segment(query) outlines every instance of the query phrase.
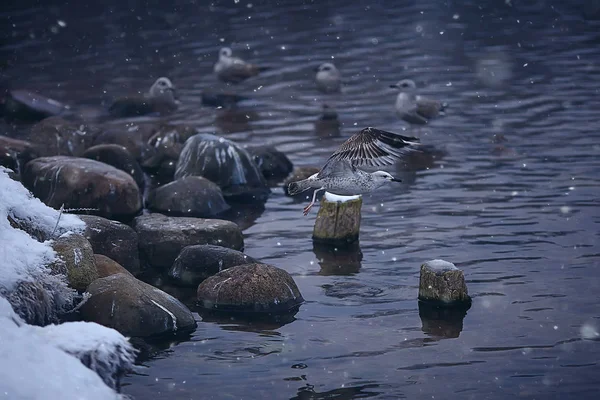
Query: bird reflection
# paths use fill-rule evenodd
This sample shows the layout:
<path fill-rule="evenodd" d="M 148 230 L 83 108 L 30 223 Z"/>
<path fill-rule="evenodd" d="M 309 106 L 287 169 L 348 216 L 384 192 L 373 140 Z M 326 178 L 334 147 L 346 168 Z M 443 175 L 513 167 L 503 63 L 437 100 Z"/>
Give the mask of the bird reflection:
<path fill-rule="evenodd" d="M 327 104 L 323 104 L 322 113 L 315 122 L 314 125 L 315 132 L 318 137 L 324 138 L 339 137 L 341 133 L 340 128 L 341 124 L 338 118 L 337 112 Z"/>
<path fill-rule="evenodd" d="M 313 244 L 313 251 L 318 261 L 321 268 L 319 274 L 327 276 L 330 275 L 351 275 L 359 272 L 363 255 L 358 242 L 353 243 L 348 246 L 337 248 L 315 242 Z"/>
<path fill-rule="evenodd" d="M 419 314 L 422 324 L 422 331 L 430 336 L 442 338 L 458 338 L 463 328 L 463 321 L 470 306 L 462 307 L 451 307 L 445 308 L 419 301 Z"/>

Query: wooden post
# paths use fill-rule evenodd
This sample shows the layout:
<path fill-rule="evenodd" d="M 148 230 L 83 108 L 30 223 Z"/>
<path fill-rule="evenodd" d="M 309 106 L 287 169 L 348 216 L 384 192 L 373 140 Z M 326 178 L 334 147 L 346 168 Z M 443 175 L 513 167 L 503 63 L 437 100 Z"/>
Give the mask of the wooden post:
<path fill-rule="evenodd" d="M 449 262 L 441 260 L 432 260 L 421 265 L 420 275 L 419 292 L 418 299 L 422 301 L 444 307 L 451 306 L 465 306 L 470 307 L 471 301 L 465 281 L 463 271 L 458 269 L 455 265 Z"/>
<path fill-rule="evenodd" d="M 315 222 L 313 233 L 313 241 L 317 242 L 341 247 L 358 241 L 360 228 L 362 200 L 360 196 L 338 196 L 326 193 L 321 200 L 320 207 Z"/>

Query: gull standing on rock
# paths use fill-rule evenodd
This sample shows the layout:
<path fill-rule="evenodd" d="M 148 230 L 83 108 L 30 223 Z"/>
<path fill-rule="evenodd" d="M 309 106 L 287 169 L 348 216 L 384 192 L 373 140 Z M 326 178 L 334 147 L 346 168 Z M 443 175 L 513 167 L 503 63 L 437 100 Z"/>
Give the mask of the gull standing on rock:
<path fill-rule="evenodd" d="M 319 90 L 324 93 L 336 93 L 341 91 L 341 75 L 339 71 L 333 63 L 327 62 L 320 65 L 316 70 L 315 82 L 318 89 Z"/>
<path fill-rule="evenodd" d="M 160 77 L 154 82 L 147 94 L 141 95 L 129 96 L 116 99 L 109 108 L 109 113 L 115 117 L 124 117 L 139 116 L 154 113 L 165 114 L 176 110 L 180 103 L 177 99 L 176 94 L 176 88 L 168 78 L 164 77 Z"/>
<path fill-rule="evenodd" d="M 261 67 L 247 62 L 237 57 L 232 57 L 232 51 L 229 47 L 220 48 L 218 61 L 214 64 L 214 71 L 218 78 L 220 80 L 227 83 L 232 83 L 236 84 L 246 80 L 259 74 L 259 73 L 269 69 L 269 67 Z"/>
<path fill-rule="evenodd" d="M 436 100 L 428 99 L 416 94 L 416 86 L 415 82 L 409 79 L 404 79 L 393 85 L 390 85 L 390 88 L 398 89 L 400 92 L 397 97 L 395 107 L 397 114 L 405 121 L 411 124 L 423 125 L 428 123 L 429 120 L 438 116 L 447 106 L 446 104 Z"/>
<path fill-rule="evenodd" d="M 401 182 L 386 171 L 367 172 L 357 168 L 362 165 L 376 167 L 391 165 L 409 151 L 414 149 L 409 146 L 420 144 L 418 138 L 405 136 L 368 127 L 355 134 L 347 140 L 333 153 L 319 172 L 306 179 L 290 183 L 288 189 L 289 195 L 295 195 L 312 188 L 316 189 L 313 193 L 312 201 L 304 209 L 304 215 L 307 215 L 314 204 L 318 192 L 324 190 L 337 195 L 357 195 L 372 192 L 388 182 Z"/>

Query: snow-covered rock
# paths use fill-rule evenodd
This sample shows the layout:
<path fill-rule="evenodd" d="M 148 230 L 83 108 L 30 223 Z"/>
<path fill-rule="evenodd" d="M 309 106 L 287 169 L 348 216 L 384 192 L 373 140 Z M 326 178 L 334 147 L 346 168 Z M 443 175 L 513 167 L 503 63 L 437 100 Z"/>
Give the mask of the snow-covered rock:
<path fill-rule="evenodd" d="M 0 297 L 0 376 L 0 391 L 6 398 L 19 399 L 72 399 L 103 400 L 107 399 L 122 400 L 127 398 L 115 391 L 120 374 L 132 368 L 135 354 L 127 339 L 114 330 L 92 323 L 68 323 L 43 327 L 27 325 L 13 310 L 11 306 L 5 299 Z"/>
<path fill-rule="evenodd" d="M 64 275 L 53 275 L 47 266 L 56 261 L 56 253 L 52 248 L 50 239 L 69 231 L 82 232 L 86 226 L 76 215 L 64 214 L 60 215 L 59 211 L 46 206 L 23 187 L 22 183 L 12 180 L 8 175 L 9 169 L 0 167 L 0 261 L 0 296 L 7 298 L 17 314 L 30 323 L 45 324 L 56 321 L 58 314 L 68 311 L 74 307 L 74 297 L 76 293 L 73 289 L 68 287 Z"/>

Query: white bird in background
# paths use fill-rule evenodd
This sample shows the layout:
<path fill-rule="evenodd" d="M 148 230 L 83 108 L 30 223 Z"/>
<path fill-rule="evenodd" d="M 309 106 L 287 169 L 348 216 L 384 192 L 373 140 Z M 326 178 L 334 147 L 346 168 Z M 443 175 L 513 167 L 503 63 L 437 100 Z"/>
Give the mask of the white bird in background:
<path fill-rule="evenodd" d="M 395 107 L 397 113 L 401 119 L 411 124 L 423 125 L 428 123 L 432 119 L 437 117 L 448 105 L 436 100 L 426 98 L 416 94 L 416 86 L 415 82 L 409 79 L 404 79 L 393 85 L 390 85 L 390 88 L 398 89 L 400 92 L 396 98 Z"/>
<path fill-rule="evenodd" d="M 166 114 L 177 109 L 180 103 L 177 99 L 175 87 L 169 79 L 165 77 L 160 77 L 154 83 L 146 94 L 142 95 L 136 95 L 121 97 L 116 99 L 109 108 L 109 112 L 112 116 L 119 117 L 124 117 L 144 115 L 154 113 Z"/>
<path fill-rule="evenodd" d="M 312 188 L 316 189 L 313 193 L 312 201 L 304 209 L 304 215 L 307 215 L 314 204 L 318 192 L 324 190 L 337 195 L 357 195 L 371 192 L 388 182 L 401 182 L 385 171 L 366 172 L 356 167 L 363 165 L 375 167 L 391 165 L 402 157 L 407 152 L 415 149 L 410 146 L 421 144 L 418 138 L 405 136 L 368 127 L 353 135 L 347 140 L 333 153 L 319 172 L 301 181 L 291 182 L 288 186 L 289 195 L 295 195 Z"/>
<path fill-rule="evenodd" d="M 232 83 L 236 84 L 244 81 L 249 78 L 253 77 L 264 71 L 269 69 L 269 67 L 260 67 L 254 64 L 249 63 L 237 57 L 232 57 L 232 50 L 227 47 L 220 48 L 218 61 L 214 64 L 214 71 L 218 78 L 220 80 L 227 83 Z"/>
<path fill-rule="evenodd" d="M 320 65 L 316 70 L 315 82 L 318 89 L 319 90 L 324 93 L 335 93 L 341 91 L 341 75 L 339 71 L 333 63 L 327 62 Z"/>

